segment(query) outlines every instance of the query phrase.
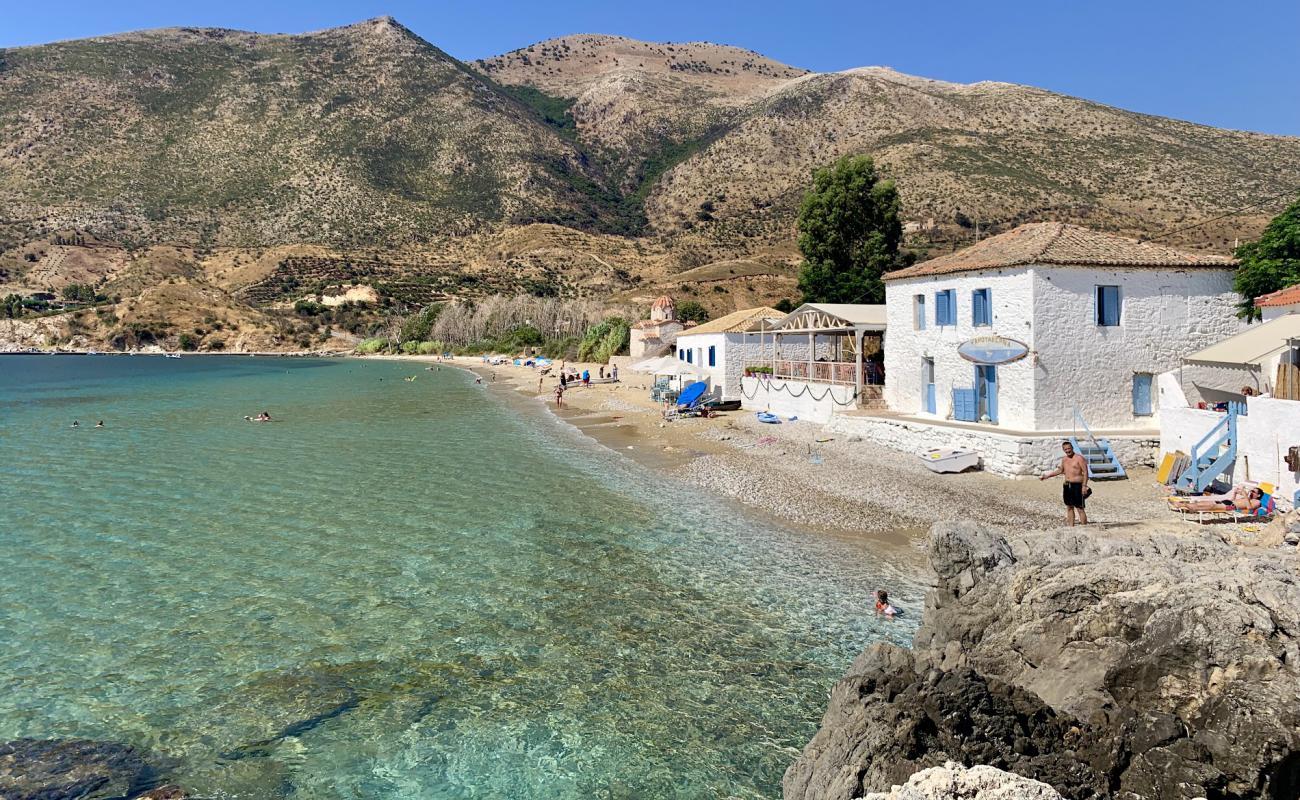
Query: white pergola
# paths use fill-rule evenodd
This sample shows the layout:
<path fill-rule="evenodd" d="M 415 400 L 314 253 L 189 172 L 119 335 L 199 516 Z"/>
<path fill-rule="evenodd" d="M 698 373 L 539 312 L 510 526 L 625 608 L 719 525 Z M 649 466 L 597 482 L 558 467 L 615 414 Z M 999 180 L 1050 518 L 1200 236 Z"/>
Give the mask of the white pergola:
<path fill-rule="evenodd" d="M 851 382 L 856 388 L 863 386 L 863 338 L 869 334 L 883 335 L 886 325 L 885 305 L 808 303 L 800 306 L 781 320 L 774 322 L 761 321 L 752 332 L 758 334 L 762 348 L 768 336 L 771 342 L 771 357 L 757 364 L 771 367 L 774 377 L 817 382 L 847 384 Z M 796 361 L 782 360 L 780 356 L 780 341 L 790 337 L 806 337 L 808 347 L 807 360 Z M 816 355 L 817 337 L 829 338 L 836 357 L 831 361 L 818 361 Z M 845 361 L 843 347 L 845 337 L 853 337 L 853 361 Z"/>

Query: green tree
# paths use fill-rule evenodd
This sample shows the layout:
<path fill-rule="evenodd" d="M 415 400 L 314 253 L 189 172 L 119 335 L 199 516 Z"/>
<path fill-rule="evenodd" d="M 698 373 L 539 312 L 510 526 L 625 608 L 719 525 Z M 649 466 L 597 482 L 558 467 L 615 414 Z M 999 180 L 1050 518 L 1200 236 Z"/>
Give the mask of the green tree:
<path fill-rule="evenodd" d="M 710 314 L 704 306 L 697 301 L 687 300 L 677 306 L 675 315 L 678 321 L 693 321 L 697 323 L 707 322 L 710 318 Z"/>
<path fill-rule="evenodd" d="M 805 302 L 882 303 L 884 298 L 883 273 L 906 265 L 906 259 L 900 253 L 902 227 L 899 217 L 900 202 L 894 182 L 878 178 L 872 159 L 867 156 L 846 156 L 830 167 L 817 170 L 813 177 L 813 186 L 803 199 L 798 218 L 798 245 L 804 257 L 798 285 Z"/>
<path fill-rule="evenodd" d="M 1260 313 L 1253 301 L 1263 295 L 1300 283 L 1300 198 L 1296 199 L 1289 207 L 1271 221 L 1258 240 L 1242 244 L 1234 253 L 1240 263 L 1234 281 L 1234 288 L 1243 298 L 1240 314 L 1249 319 L 1259 319 Z"/>
<path fill-rule="evenodd" d="M 22 296 L 15 294 L 10 294 L 0 299 L 0 313 L 6 318 L 11 319 L 21 317 L 24 311 Z"/>

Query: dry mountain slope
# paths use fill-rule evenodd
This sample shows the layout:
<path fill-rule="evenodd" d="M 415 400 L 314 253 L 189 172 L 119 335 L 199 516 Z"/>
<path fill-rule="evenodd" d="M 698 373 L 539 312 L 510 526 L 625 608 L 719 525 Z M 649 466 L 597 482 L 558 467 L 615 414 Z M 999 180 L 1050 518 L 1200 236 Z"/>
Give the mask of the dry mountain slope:
<path fill-rule="evenodd" d="M 547 220 L 599 227 L 601 198 L 579 150 L 526 106 L 387 17 L 305 35 L 266 35 L 211 29 L 157 30 L 0 51 L 0 214 L 11 240 L 73 226 L 122 241 L 206 241 L 232 246 L 310 241 L 340 244 L 409 242 L 436 233 L 466 232 L 487 224 Z"/>
<path fill-rule="evenodd" d="M 646 188 L 668 167 L 709 140 L 737 118 L 737 113 L 745 104 L 807 71 L 779 63 L 747 49 L 702 42 L 654 44 L 616 36 L 584 34 L 552 39 L 472 64 L 480 71 L 503 85 L 528 87 L 563 101 L 582 142 L 608 164 L 626 192 Z"/>
<path fill-rule="evenodd" d="M 717 75 L 731 49 L 713 45 L 682 45 L 684 53 L 613 37 L 568 37 L 485 61 L 479 67 L 497 79 L 573 100 L 572 111 L 582 141 L 630 148 L 669 143 L 656 157 L 669 170 L 647 187 L 646 211 L 655 231 L 671 235 L 700 228 L 718 236 L 785 237 L 811 171 L 847 153 L 870 153 L 899 182 L 908 218 L 949 224 L 967 218 L 1011 224 L 1033 218 L 1061 219 L 1141 234 L 1162 231 L 1181 222 L 1202 220 L 1300 185 L 1300 139 L 1225 130 L 1131 112 L 1030 87 L 988 82 L 966 85 L 919 78 L 876 66 L 818 75 L 764 61 L 764 70 Z M 1276 209 L 1262 209 L 1258 214 L 1235 218 L 1172 242 L 1185 245 L 1225 247 L 1238 235 L 1255 233 Z M 707 65 L 699 74 L 680 68 L 675 58 Z"/>

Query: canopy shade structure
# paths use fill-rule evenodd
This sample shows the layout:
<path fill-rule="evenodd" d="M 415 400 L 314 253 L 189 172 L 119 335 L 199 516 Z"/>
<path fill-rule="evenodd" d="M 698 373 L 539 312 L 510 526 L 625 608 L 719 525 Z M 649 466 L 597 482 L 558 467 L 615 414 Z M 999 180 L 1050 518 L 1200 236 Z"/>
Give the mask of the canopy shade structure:
<path fill-rule="evenodd" d="M 676 374 L 682 368 L 686 366 L 677 359 L 670 356 L 661 356 L 636 363 L 631 366 L 632 371 L 656 374 Z"/>
<path fill-rule="evenodd" d="M 783 334 L 806 333 L 810 332 L 824 334 L 839 332 L 883 331 L 886 326 L 886 309 L 885 305 L 808 303 L 802 305 L 778 322 L 762 325 L 752 330 L 775 331 Z"/>
<path fill-rule="evenodd" d="M 1289 314 L 1265 323 L 1252 326 L 1247 330 L 1186 357 L 1185 361 L 1191 362 L 1259 367 L 1275 355 L 1291 347 L 1300 345 L 1300 314 Z"/>

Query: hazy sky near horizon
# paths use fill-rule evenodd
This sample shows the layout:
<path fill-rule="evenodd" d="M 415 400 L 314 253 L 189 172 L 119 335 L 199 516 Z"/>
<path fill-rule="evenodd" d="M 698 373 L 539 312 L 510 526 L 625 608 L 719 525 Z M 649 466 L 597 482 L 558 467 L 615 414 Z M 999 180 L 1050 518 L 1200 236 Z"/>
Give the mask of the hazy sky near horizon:
<path fill-rule="evenodd" d="M 654 41 L 711 41 L 746 47 L 783 62 L 821 72 L 883 64 L 907 73 L 957 82 L 993 80 L 1031 85 L 1137 111 L 1224 127 L 1300 136 L 1300 0 L 999 0 L 981 5 L 955 0 L 803 0 L 799 2 L 764 0 L 650 0 L 644 3 L 613 0 L 480 0 L 476 2 L 420 2 L 416 0 L 196 0 L 192 2 L 49 0 L 39 3 L 2 0 L 0 7 L 0 48 L 149 28 L 179 26 L 207 26 L 295 34 L 388 14 L 449 54 L 469 61 L 569 33 L 607 33 Z"/>

